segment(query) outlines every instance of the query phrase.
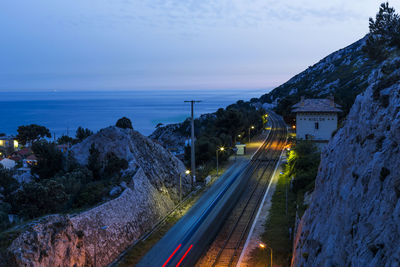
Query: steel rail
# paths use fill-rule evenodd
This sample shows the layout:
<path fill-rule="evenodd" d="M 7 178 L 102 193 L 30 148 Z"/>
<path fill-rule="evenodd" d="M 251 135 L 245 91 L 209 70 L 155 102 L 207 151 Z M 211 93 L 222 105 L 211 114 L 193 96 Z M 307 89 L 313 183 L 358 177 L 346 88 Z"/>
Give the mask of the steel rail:
<path fill-rule="evenodd" d="M 252 221 L 262 198 L 265 193 L 266 187 L 272 174 L 273 170 L 271 170 L 277 163 L 278 159 L 270 160 L 263 166 L 264 158 L 268 158 L 270 156 L 275 157 L 275 155 L 280 153 L 281 149 L 277 149 L 272 152 L 265 148 L 271 147 L 274 141 L 278 142 L 278 147 L 282 148 L 284 144 L 286 130 L 283 131 L 278 128 L 277 130 L 272 130 L 273 134 L 268 137 L 261 150 L 260 149 L 258 154 L 254 156 L 245 175 L 250 175 L 249 179 L 258 171 L 261 169 L 261 174 L 257 180 L 252 182 L 251 188 L 249 193 L 243 195 L 244 199 L 239 199 L 237 207 L 238 207 L 245 202 L 243 207 L 241 210 L 239 215 L 235 221 L 233 226 L 229 232 L 228 236 L 222 246 L 219 250 L 213 262 L 212 266 L 216 266 L 217 263 L 222 261 L 227 262 L 228 260 L 222 257 L 223 252 L 226 251 L 227 244 L 234 242 L 235 246 L 233 252 L 228 255 L 229 259 L 228 266 L 231 266 L 237 256 L 237 253 Z M 277 126 L 286 129 L 286 128 L 279 119 L 271 117 L 272 129 Z M 268 180 L 263 179 L 268 171 L 272 172 L 268 176 Z M 242 229 L 238 229 L 240 223 L 244 223 L 244 227 Z M 250 216 L 244 217 L 244 213 L 250 213 Z"/>

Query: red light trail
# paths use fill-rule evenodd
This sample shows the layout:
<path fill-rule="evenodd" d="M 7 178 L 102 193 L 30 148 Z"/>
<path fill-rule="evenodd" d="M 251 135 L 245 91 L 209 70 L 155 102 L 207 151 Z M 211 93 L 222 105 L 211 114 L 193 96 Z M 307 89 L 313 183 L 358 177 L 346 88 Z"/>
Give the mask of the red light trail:
<path fill-rule="evenodd" d="M 177 267 L 179 267 L 183 260 L 187 255 L 190 250 L 192 249 L 193 245 L 190 245 L 190 246 L 181 259 L 176 266 Z"/>
<path fill-rule="evenodd" d="M 173 252 L 162 266 L 163 267 L 165 267 L 177 251 L 180 249 L 181 245 L 180 243 L 179 245 Z"/>

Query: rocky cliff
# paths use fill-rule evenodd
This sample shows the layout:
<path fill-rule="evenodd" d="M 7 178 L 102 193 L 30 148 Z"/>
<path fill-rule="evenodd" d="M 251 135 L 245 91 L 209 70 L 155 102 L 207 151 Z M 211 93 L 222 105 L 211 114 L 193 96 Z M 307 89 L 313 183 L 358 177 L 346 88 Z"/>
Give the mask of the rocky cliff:
<path fill-rule="evenodd" d="M 328 146 L 323 152 L 320 166 L 311 203 L 300 223 L 295 241 L 292 262 L 294 266 L 400 266 L 400 260 L 400 142 L 400 58 L 392 57 L 384 62 L 365 79 L 368 84 L 367 90 L 358 96 L 348 116 L 344 125 L 331 140 Z"/>
<path fill-rule="evenodd" d="M 123 172 L 132 176 L 121 195 L 94 208 L 74 215 L 56 215 L 48 216 L 28 225 L 26 230 L 16 238 L 8 249 L 12 264 L 19 266 L 105 266 L 116 258 L 124 249 L 135 241 L 145 232 L 151 229 L 154 224 L 171 210 L 178 199 L 179 179 L 179 174 L 185 171 L 184 164 L 159 145 L 154 143 L 134 130 L 109 127 L 88 138 L 81 143 L 74 146 L 72 150 L 75 157 L 81 164 L 86 164 L 89 154 L 89 149 L 93 143 L 103 156 L 110 152 L 121 158 L 126 159 L 129 163 L 129 168 Z M 183 176 L 183 192 L 188 192 L 190 185 L 190 176 Z"/>
<path fill-rule="evenodd" d="M 292 105 L 298 102 L 301 96 L 313 98 L 322 98 L 332 94 L 335 96 L 335 101 L 342 106 L 344 111 L 343 115 L 347 114 L 353 104 L 355 97 L 366 89 L 368 85 L 367 77 L 375 70 L 379 67 L 379 64 L 369 58 L 362 50 L 366 40 L 366 36 L 358 41 L 329 55 L 315 64 L 295 76 L 285 83 L 274 89 L 270 92 L 260 97 L 261 103 L 272 103 L 278 113 L 284 115 L 290 115 Z"/>

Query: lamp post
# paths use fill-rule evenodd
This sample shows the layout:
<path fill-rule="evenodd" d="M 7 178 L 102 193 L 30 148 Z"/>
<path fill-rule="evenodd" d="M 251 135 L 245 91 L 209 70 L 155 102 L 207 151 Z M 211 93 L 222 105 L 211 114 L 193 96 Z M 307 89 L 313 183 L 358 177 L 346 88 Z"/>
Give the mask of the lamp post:
<path fill-rule="evenodd" d="M 270 264 L 271 264 L 270 266 L 272 267 L 273 265 L 273 251 L 271 247 L 266 244 L 262 242 L 260 242 L 259 245 L 259 247 L 263 249 L 265 248 L 269 248 L 271 253 L 270 254 Z"/>
<path fill-rule="evenodd" d="M 248 134 L 249 144 L 251 140 L 250 137 L 250 131 L 255 129 L 255 126 L 251 126 L 248 130 Z"/>
<path fill-rule="evenodd" d="M 223 147 L 221 147 L 217 149 L 216 152 L 216 163 L 217 171 L 216 175 L 218 176 L 219 167 L 218 160 L 218 152 L 220 151 L 222 152 L 226 149 Z"/>
<path fill-rule="evenodd" d="M 182 173 L 179 173 L 179 192 L 180 202 L 182 202 Z M 190 174 L 190 170 L 186 170 L 184 173 L 185 175 L 189 175 Z"/>

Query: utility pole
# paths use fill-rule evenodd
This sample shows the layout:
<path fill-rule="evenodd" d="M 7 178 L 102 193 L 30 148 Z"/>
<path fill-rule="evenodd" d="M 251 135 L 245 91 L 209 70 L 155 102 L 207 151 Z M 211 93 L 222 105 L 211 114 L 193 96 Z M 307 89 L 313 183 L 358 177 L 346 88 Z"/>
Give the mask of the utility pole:
<path fill-rule="evenodd" d="M 191 170 L 193 179 L 192 182 L 192 186 L 193 188 L 195 181 L 196 183 L 196 178 L 195 159 L 195 143 L 194 124 L 194 104 L 202 101 L 191 100 L 189 101 L 183 101 L 187 103 L 191 103 Z"/>

